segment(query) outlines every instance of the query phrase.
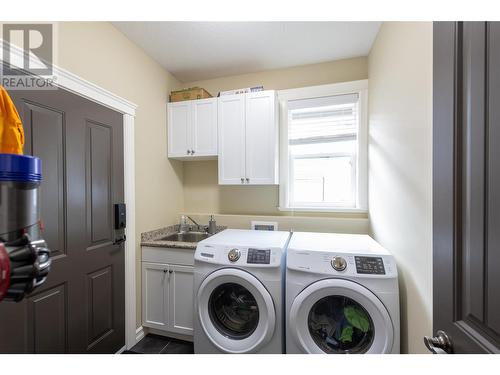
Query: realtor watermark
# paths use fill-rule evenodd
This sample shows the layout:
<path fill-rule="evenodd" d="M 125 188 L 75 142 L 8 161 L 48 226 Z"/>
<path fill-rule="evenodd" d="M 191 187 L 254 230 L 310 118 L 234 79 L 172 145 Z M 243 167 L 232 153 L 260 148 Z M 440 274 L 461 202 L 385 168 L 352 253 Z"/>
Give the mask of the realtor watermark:
<path fill-rule="evenodd" d="M 51 23 L 3 23 L 1 26 L 1 33 L 0 37 L 2 44 L 0 59 L 1 63 L 0 68 L 0 83 L 4 88 L 14 90 L 39 90 L 58 89 L 55 84 L 56 78 L 54 74 L 55 42 L 55 26 Z"/>

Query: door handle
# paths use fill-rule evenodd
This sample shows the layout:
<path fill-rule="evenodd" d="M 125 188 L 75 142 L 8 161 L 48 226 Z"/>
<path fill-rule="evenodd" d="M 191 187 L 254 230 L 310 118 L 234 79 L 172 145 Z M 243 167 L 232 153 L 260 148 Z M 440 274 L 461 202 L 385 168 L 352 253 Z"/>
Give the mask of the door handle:
<path fill-rule="evenodd" d="M 452 343 L 448 335 L 443 330 L 438 330 L 436 336 L 432 337 L 424 336 L 424 343 L 428 350 L 434 354 L 452 354 Z"/>
<path fill-rule="evenodd" d="M 125 242 L 126 240 L 126 235 L 122 235 L 124 236 L 120 238 L 115 240 L 113 243 L 113 245 L 118 245 Z"/>

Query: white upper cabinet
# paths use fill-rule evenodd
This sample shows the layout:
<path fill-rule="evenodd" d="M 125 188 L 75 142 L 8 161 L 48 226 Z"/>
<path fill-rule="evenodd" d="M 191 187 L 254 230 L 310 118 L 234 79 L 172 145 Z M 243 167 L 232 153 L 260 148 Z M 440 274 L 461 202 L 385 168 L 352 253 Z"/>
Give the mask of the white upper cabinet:
<path fill-rule="evenodd" d="M 168 157 L 181 157 L 190 155 L 190 137 L 189 130 L 191 122 L 191 103 L 185 102 L 168 103 Z"/>
<path fill-rule="evenodd" d="M 171 103 L 168 103 L 168 157 L 187 160 L 192 159 L 205 159 L 217 157 L 217 98 L 210 98 L 204 99 Z"/>
<path fill-rule="evenodd" d="M 247 183 L 261 185 L 274 184 L 278 184 L 278 127 L 276 101 L 275 91 L 264 91 L 262 92 L 251 93 L 246 95 L 246 140 L 245 144 L 246 152 L 245 164 L 246 168 L 245 178 Z"/>
<path fill-rule="evenodd" d="M 219 144 L 218 172 L 219 176 L 219 184 L 242 184 L 245 180 L 245 95 L 229 95 L 220 97 L 218 106 Z"/>
<path fill-rule="evenodd" d="M 266 185 L 278 183 L 278 132 L 277 103 L 275 91 L 262 91 L 253 93 L 220 97 L 218 106 L 219 140 L 219 184 L 234 185 Z"/>
<path fill-rule="evenodd" d="M 207 99 L 204 99 L 192 101 L 193 110 L 192 111 L 192 148 L 195 153 L 193 156 L 217 156 L 217 98 L 211 98 Z"/>

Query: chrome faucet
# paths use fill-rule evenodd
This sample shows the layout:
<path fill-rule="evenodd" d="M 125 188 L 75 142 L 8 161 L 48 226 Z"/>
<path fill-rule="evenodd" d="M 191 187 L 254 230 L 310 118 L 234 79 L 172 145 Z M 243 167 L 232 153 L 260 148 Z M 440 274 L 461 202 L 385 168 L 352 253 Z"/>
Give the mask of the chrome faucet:
<path fill-rule="evenodd" d="M 186 216 L 190 221 L 198 227 L 200 227 L 200 225 L 193 219 L 189 216 Z"/>
<path fill-rule="evenodd" d="M 180 226 L 179 231 L 182 232 L 188 232 L 189 230 L 189 226 L 186 219 L 188 219 L 196 226 L 199 231 L 200 229 L 209 234 L 215 234 L 216 232 L 216 222 L 213 215 L 210 215 L 210 217 L 208 225 L 206 226 L 198 224 L 194 219 L 187 215 L 182 215 L 181 218 Z"/>

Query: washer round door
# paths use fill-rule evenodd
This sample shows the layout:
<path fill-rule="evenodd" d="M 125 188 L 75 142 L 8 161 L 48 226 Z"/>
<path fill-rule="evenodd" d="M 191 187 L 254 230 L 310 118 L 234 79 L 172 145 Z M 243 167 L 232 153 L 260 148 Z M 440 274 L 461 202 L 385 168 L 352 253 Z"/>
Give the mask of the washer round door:
<path fill-rule="evenodd" d="M 354 282 L 341 279 L 327 279 L 313 283 L 302 291 L 295 299 L 291 307 L 289 318 L 289 333 L 303 351 L 307 353 L 345 354 L 352 353 L 390 353 L 392 348 L 394 330 L 392 322 L 387 310 L 380 300 L 368 289 Z"/>
<path fill-rule="evenodd" d="M 259 280 L 249 273 L 239 269 L 228 268 L 218 270 L 209 275 L 202 283 L 198 291 L 198 315 L 204 332 L 214 345 L 224 352 L 231 353 L 248 353 L 256 351 L 269 342 L 273 335 L 276 321 L 276 315 L 272 297 Z"/>

